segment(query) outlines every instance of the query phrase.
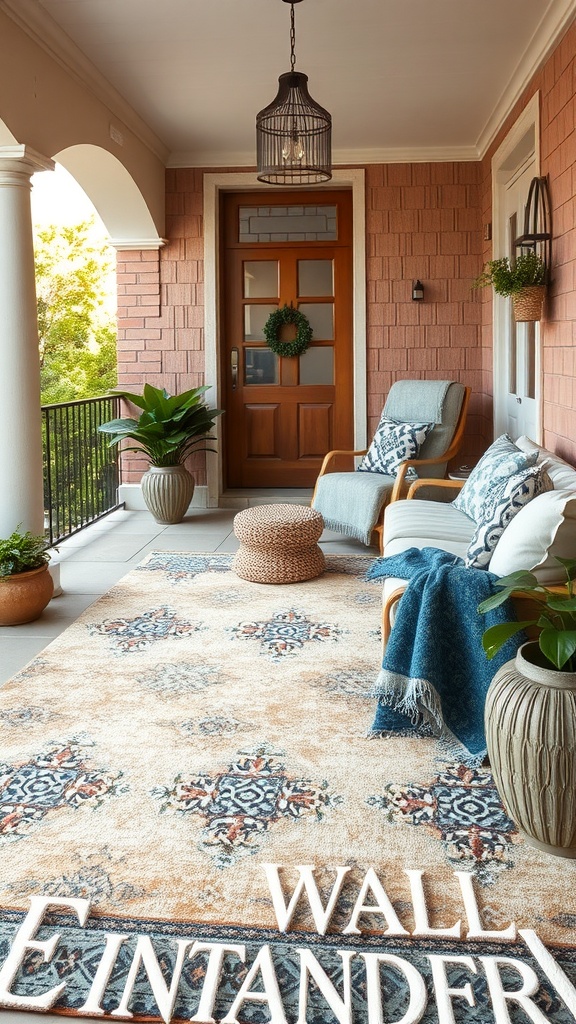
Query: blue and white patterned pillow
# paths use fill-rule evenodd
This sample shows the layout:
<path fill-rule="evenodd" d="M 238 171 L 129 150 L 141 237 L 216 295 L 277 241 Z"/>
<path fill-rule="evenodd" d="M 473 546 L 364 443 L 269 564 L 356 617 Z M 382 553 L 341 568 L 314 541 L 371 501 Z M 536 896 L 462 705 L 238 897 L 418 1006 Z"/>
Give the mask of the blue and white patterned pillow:
<path fill-rule="evenodd" d="M 416 458 L 421 446 L 435 424 L 429 423 L 417 423 L 399 422 L 382 416 L 369 449 L 358 467 L 358 471 L 378 473 L 395 476 L 400 465 L 404 460 Z"/>
<path fill-rule="evenodd" d="M 496 483 L 536 464 L 538 457 L 538 450 L 527 453 L 518 448 L 507 434 L 501 434 L 487 450 L 471 473 L 468 479 L 453 502 L 453 506 L 467 515 L 477 523 L 484 518 L 485 506 L 491 490 Z"/>
<path fill-rule="evenodd" d="M 477 527 L 468 549 L 465 561 L 466 567 L 487 569 L 495 549 L 505 529 L 517 513 L 537 495 L 553 489 L 553 483 L 544 468 L 540 466 L 532 466 L 496 482 L 487 495 L 483 518 L 478 522 Z"/>

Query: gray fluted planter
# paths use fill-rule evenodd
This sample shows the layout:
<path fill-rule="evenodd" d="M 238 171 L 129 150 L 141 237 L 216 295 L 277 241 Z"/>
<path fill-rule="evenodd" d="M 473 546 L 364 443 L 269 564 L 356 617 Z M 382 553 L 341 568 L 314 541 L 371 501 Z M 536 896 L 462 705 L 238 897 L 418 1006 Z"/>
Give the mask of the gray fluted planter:
<path fill-rule="evenodd" d="M 141 481 L 142 492 L 146 505 L 158 523 L 164 525 L 175 524 L 181 522 L 185 515 L 193 495 L 195 486 L 193 477 L 183 465 L 171 467 L 159 467 L 151 466 L 143 475 Z"/>
<path fill-rule="evenodd" d="M 486 740 L 493 776 L 506 811 L 529 843 L 545 853 L 576 859 L 576 673 L 547 669 L 533 662 L 538 659 L 538 643 L 523 644 L 514 659 L 503 665 L 494 677 L 488 691 L 485 708 Z"/>

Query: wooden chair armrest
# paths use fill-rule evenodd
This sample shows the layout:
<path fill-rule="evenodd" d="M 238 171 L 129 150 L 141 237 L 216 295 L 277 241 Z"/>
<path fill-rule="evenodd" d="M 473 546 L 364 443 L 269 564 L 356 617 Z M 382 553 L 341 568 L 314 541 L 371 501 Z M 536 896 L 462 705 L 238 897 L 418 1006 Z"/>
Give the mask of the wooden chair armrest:
<path fill-rule="evenodd" d="M 392 620 L 391 622 L 392 611 L 395 605 L 400 599 L 404 593 L 408 584 L 404 584 L 393 591 L 389 594 L 383 604 L 382 613 L 382 648 L 384 650 L 388 641 L 392 627 Z"/>
<path fill-rule="evenodd" d="M 432 478 L 421 478 L 411 484 L 406 495 L 406 499 L 411 499 L 415 496 L 416 491 L 423 487 L 437 487 L 447 489 L 460 490 L 466 481 L 462 480 L 456 480 Z"/>
<path fill-rule="evenodd" d="M 343 450 L 333 450 L 327 453 L 324 458 L 315 484 L 311 504 L 313 508 L 319 480 L 319 479 L 329 471 L 328 468 L 333 460 L 339 456 L 348 456 L 352 458 L 365 455 L 367 453 L 367 449 L 355 451 Z"/>
<path fill-rule="evenodd" d="M 352 457 L 363 456 L 367 454 L 367 449 L 355 451 L 343 450 L 333 450 L 327 453 L 323 460 L 318 476 L 322 476 L 328 471 L 328 467 L 335 457 L 340 456 L 347 456 Z"/>

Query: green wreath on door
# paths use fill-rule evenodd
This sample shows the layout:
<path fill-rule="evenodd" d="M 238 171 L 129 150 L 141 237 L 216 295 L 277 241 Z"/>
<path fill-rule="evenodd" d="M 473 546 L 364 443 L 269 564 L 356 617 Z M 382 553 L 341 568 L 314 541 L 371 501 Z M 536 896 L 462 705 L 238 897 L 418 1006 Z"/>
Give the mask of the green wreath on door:
<path fill-rule="evenodd" d="M 286 357 L 299 356 L 307 350 L 312 339 L 313 332 L 307 317 L 299 310 L 290 305 L 285 305 L 273 311 L 264 325 L 263 332 L 268 346 L 275 354 Z M 293 341 L 283 342 L 280 338 L 281 328 L 286 324 L 294 324 L 298 330 Z"/>

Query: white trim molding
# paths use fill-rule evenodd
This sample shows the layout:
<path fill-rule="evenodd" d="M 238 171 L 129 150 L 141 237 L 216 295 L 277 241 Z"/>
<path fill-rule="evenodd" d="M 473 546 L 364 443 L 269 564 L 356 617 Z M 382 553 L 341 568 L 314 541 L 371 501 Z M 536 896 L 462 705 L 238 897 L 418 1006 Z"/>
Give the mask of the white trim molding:
<path fill-rule="evenodd" d="M 220 377 L 219 340 L 219 292 L 220 286 L 219 263 L 219 194 L 224 191 L 265 191 L 254 172 L 205 173 L 203 177 L 204 189 L 205 331 L 205 382 L 215 388 L 215 405 L 220 405 L 223 388 Z M 351 169 L 335 169 L 330 183 L 323 187 L 327 192 L 332 188 L 350 187 L 352 191 L 353 209 L 353 282 L 354 446 L 358 448 L 366 447 L 367 411 L 366 297 L 365 172 L 363 168 Z M 222 445 L 218 443 L 218 456 L 207 459 L 208 507 L 217 507 L 223 490 Z M 219 419 L 216 425 L 216 437 L 221 440 L 221 428 Z"/>
<path fill-rule="evenodd" d="M 534 176 L 540 175 L 540 93 L 536 91 L 494 154 L 491 161 L 492 191 L 493 258 L 497 259 L 506 254 L 505 191 L 507 185 L 518 168 L 532 157 Z M 493 292 L 493 421 L 495 435 L 506 429 L 507 417 L 505 406 L 507 373 L 504 348 L 502 340 L 505 336 L 509 305 L 505 299 Z M 539 396 L 537 436 L 532 439 L 537 442 L 541 441 L 542 419 L 542 396 L 541 361 L 538 355 L 537 361 L 538 387 Z M 537 324 L 537 341 L 540 345 L 540 328 Z"/>

